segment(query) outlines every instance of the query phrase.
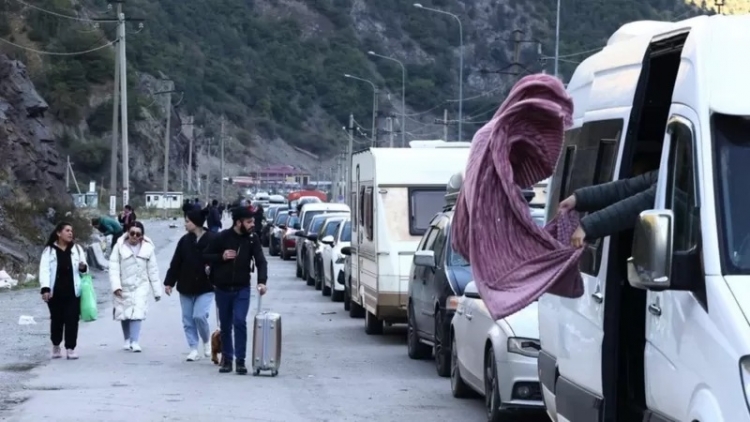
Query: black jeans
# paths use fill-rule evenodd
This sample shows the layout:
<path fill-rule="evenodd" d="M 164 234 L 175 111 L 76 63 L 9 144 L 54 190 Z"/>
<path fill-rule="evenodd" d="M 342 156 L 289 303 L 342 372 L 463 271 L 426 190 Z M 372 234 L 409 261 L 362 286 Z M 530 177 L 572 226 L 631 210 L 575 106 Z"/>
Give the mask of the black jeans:
<path fill-rule="evenodd" d="M 50 313 L 51 325 L 50 323 L 51 339 L 54 346 L 59 346 L 62 342 L 64 333 L 64 338 L 65 348 L 73 350 L 77 345 L 78 328 L 80 316 L 80 298 L 73 296 L 68 297 L 62 296 L 53 296 L 48 303 Z"/>

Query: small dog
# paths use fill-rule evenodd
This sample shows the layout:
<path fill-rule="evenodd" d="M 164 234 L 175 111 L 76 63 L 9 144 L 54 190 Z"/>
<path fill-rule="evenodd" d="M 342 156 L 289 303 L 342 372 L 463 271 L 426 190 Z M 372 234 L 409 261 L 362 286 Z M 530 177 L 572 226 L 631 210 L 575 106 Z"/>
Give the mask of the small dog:
<path fill-rule="evenodd" d="M 220 329 L 217 328 L 211 335 L 211 360 L 214 364 L 219 365 L 220 363 L 219 355 L 221 354 L 222 347 L 221 338 L 220 333 L 221 335 Z"/>

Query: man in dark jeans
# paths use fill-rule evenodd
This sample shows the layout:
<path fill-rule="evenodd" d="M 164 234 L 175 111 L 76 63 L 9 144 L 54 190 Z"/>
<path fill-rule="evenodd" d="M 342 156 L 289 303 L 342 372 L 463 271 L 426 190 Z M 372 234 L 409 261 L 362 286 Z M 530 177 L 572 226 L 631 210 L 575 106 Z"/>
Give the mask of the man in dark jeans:
<path fill-rule="evenodd" d="M 261 296 L 266 293 L 267 265 L 259 239 L 254 233 L 254 217 L 247 208 L 241 207 L 232 211 L 233 226 L 220 232 L 204 252 L 204 257 L 210 264 L 210 279 L 215 288 L 215 297 L 219 315 L 222 347 L 222 360 L 219 372 L 224 373 L 232 372 L 234 359 L 236 363 L 236 372 L 243 375 L 248 373 L 245 363 L 247 344 L 247 318 L 251 296 L 251 273 L 256 265 L 258 272 L 257 290 Z"/>

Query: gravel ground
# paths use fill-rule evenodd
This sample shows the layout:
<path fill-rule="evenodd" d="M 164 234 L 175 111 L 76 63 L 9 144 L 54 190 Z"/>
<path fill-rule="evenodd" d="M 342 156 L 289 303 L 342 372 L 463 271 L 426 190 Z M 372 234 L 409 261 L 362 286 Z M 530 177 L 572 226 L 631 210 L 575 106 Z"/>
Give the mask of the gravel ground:
<path fill-rule="evenodd" d="M 35 288 L 0 293 L 0 338 L 3 342 L 0 352 L 0 419 L 9 411 L 12 406 L 24 400 L 10 394 L 22 388 L 24 384 L 30 377 L 31 370 L 37 366 L 49 361 L 50 348 L 49 333 L 49 315 L 47 307 L 40 299 L 39 291 Z M 147 235 L 155 242 L 157 249 L 162 248 L 184 233 L 180 225 L 176 228 L 169 229 L 169 223 L 164 221 L 145 221 Z M 92 271 L 99 304 L 99 318 L 105 318 L 109 307 L 109 284 L 106 272 Z M 19 317 L 23 315 L 32 316 L 37 323 L 33 325 L 18 325 Z"/>

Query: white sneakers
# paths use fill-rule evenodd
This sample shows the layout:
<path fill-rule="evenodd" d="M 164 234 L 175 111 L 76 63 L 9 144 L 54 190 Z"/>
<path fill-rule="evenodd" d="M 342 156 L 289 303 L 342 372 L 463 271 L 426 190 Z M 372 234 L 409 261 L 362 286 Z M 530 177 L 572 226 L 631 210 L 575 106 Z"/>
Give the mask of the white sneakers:
<path fill-rule="evenodd" d="M 123 350 L 129 351 L 132 350 L 132 346 L 130 340 L 126 340 L 123 346 Z"/>
<path fill-rule="evenodd" d="M 199 360 L 200 358 L 200 356 L 197 350 L 196 349 L 192 349 L 194 350 L 191 350 L 186 359 L 186 360 L 190 362 Z"/>
<path fill-rule="evenodd" d="M 204 343 L 204 353 L 205 357 L 210 358 L 212 354 L 212 350 L 211 345 L 210 343 L 206 343 L 205 345 Z"/>
<path fill-rule="evenodd" d="M 135 342 L 134 342 L 132 343 L 131 344 L 131 349 L 134 353 L 138 353 L 142 352 L 142 350 L 139 344 Z"/>

